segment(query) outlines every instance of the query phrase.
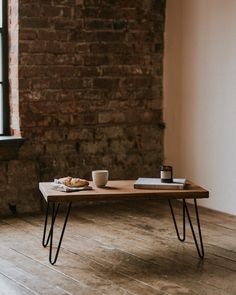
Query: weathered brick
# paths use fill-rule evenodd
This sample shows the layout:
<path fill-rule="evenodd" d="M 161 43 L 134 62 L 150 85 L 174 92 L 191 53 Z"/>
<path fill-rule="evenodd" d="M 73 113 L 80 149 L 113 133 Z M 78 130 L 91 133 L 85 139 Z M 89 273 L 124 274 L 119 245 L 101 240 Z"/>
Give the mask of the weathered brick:
<path fill-rule="evenodd" d="M 128 67 L 122 66 L 103 66 L 102 69 L 102 76 L 109 76 L 107 77 L 115 76 L 119 76 L 123 77 L 127 75 L 128 75 L 129 69 Z"/>
<path fill-rule="evenodd" d="M 58 32 L 46 30 L 39 30 L 37 36 L 39 40 L 59 40 L 66 41 L 68 37 L 68 36 L 67 32 L 60 30 L 62 31 L 56 31 Z"/>
<path fill-rule="evenodd" d="M 87 8 L 89 7 L 82 9 L 80 8 L 82 7 L 78 7 L 76 10 L 76 16 L 78 17 L 82 17 L 86 19 L 87 18 L 96 18 L 98 17 L 99 9 L 97 8 Z"/>
<path fill-rule="evenodd" d="M 114 30 L 123 30 L 127 29 L 128 25 L 128 22 L 125 20 L 114 20 L 113 22 L 113 26 Z"/>
<path fill-rule="evenodd" d="M 8 181 L 8 177 L 7 164 L 4 160 L 3 162 L 0 162 L 0 187 L 3 187 Z M 0 160 L 2 158 L 2 154 L 1 156 Z"/>
<path fill-rule="evenodd" d="M 36 32 L 32 30 L 22 30 L 19 34 L 19 38 L 22 40 L 33 40 L 37 38 L 37 32 Z"/>
<path fill-rule="evenodd" d="M 90 7 L 96 6 L 100 6 L 102 4 L 102 0 L 83 0 L 83 3 L 85 7 L 89 7 L 92 6 Z"/>
<path fill-rule="evenodd" d="M 89 52 L 89 44 L 77 44 L 76 48 L 76 52 L 80 54 L 90 53 Z"/>
<path fill-rule="evenodd" d="M 106 153 L 108 150 L 108 143 L 105 141 L 98 141 L 94 142 L 83 142 L 81 145 L 81 153 L 86 154 L 98 154 L 96 155 L 106 154 Z"/>
<path fill-rule="evenodd" d="M 22 90 L 28 90 L 30 88 L 30 84 L 31 84 L 29 80 L 23 79 L 19 79 L 19 86 L 20 86 Z"/>
<path fill-rule="evenodd" d="M 104 6 L 102 10 L 101 8 L 98 13 L 99 18 L 104 19 L 119 19 L 121 15 L 120 14 L 120 10 L 113 6 L 108 7 Z"/>
<path fill-rule="evenodd" d="M 104 113 L 99 113 L 98 118 L 98 123 L 104 124 L 106 123 L 110 123 L 112 120 L 112 114 L 108 112 L 102 112 Z"/>
<path fill-rule="evenodd" d="M 103 30 L 110 29 L 110 31 L 113 27 L 113 21 L 111 20 L 92 19 L 93 20 L 89 19 L 90 20 L 85 20 L 84 24 L 84 28 L 87 30 Z"/>
<path fill-rule="evenodd" d="M 115 31 L 98 31 L 96 34 L 96 40 L 102 42 L 123 42 L 121 41 L 125 40 L 126 34 L 125 32 Z"/>
<path fill-rule="evenodd" d="M 94 77 L 99 76 L 100 72 L 98 67 L 93 66 L 89 67 L 83 66 L 85 67 L 82 67 L 78 68 L 78 72 L 77 72 L 79 76 L 84 77 Z"/>
<path fill-rule="evenodd" d="M 109 127 L 97 128 L 95 131 L 95 139 L 103 139 L 105 140 L 110 139 L 119 138 L 123 137 L 124 133 L 124 131 L 122 127 L 114 126 Z"/>
<path fill-rule="evenodd" d="M 115 55 L 113 58 L 113 64 L 118 65 L 141 65 L 145 64 L 145 57 L 144 57 L 140 55 L 130 55 L 118 54 L 120 55 Z"/>
<path fill-rule="evenodd" d="M 148 76 L 142 77 L 139 76 L 139 77 L 126 78 L 122 80 L 122 83 L 123 87 L 135 88 L 135 89 L 139 88 L 143 88 L 147 89 L 151 87 L 152 83 L 152 78 Z"/>
<path fill-rule="evenodd" d="M 76 5 L 76 2 L 79 0 L 56 0 L 56 4 L 59 6 L 61 6 L 72 7 Z M 47 2 L 47 0 L 43 0 L 45 1 L 46 4 Z M 53 1 L 52 6 L 54 3 Z"/>
<path fill-rule="evenodd" d="M 41 114 L 37 113 L 38 114 L 33 113 L 29 113 L 25 116 L 21 115 L 21 124 L 22 128 L 26 127 L 32 128 L 37 126 L 44 127 L 48 127 L 50 124 L 50 118 Z"/>
<path fill-rule="evenodd" d="M 120 14 L 120 18 L 128 20 L 128 21 L 140 19 L 139 15 L 138 14 L 137 9 L 133 8 L 123 8 L 122 10 L 121 8 Z"/>
<path fill-rule="evenodd" d="M 119 42 L 119 46 L 114 42 L 104 42 L 102 43 L 92 43 L 90 46 L 90 48 L 91 52 L 95 54 L 98 53 L 104 54 L 104 53 L 108 54 L 109 53 L 114 55 L 115 54 L 122 54 L 126 55 L 133 54 L 134 52 L 133 45 L 128 43 L 123 42 Z"/>
<path fill-rule="evenodd" d="M 77 128 L 69 131 L 68 138 L 70 140 L 75 140 L 75 141 L 79 140 L 92 141 L 94 137 L 94 134 L 93 129 L 83 128 Z"/>
<path fill-rule="evenodd" d="M 128 1 L 124 0 L 120 0 L 120 3 L 122 7 L 130 8 L 134 8 L 142 6 L 144 1 L 136 0 L 130 0 Z"/>
<path fill-rule="evenodd" d="M 52 56 L 53 64 L 56 65 L 75 65 L 75 63 L 78 64 L 78 61 L 77 63 L 74 55 L 64 54 L 57 54 L 59 55 L 54 55 Z"/>
<path fill-rule="evenodd" d="M 40 10 L 39 3 L 32 3 L 29 5 L 28 6 L 26 2 L 24 5 L 20 5 L 19 9 L 20 15 L 21 15 L 25 17 L 38 17 L 39 13 L 39 8 Z"/>
<path fill-rule="evenodd" d="M 39 17 L 35 17 L 31 16 L 33 17 L 24 17 L 20 18 L 20 25 L 24 28 L 47 28 L 49 25 L 48 19 L 46 18 Z"/>
<path fill-rule="evenodd" d="M 44 5 L 41 7 L 41 11 L 40 15 L 44 17 L 57 17 L 62 16 L 62 11 L 61 7 L 57 6 L 59 7 L 48 5 Z"/>
<path fill-rule="evenodd" d="M 63 29 L 73 29 L 77 28 L 78 24 L 73 21 L 74 20 L 63 18 L 56 18 L 55 20 L 54 18 L 53 25 L 56 30 Z"/>
<path fill-rule="evenodd" d="M 78 89 L 83 88 L 83 80 L 78 78 L 67 78 L 63 80 L 63 87 L 66 89 Z"/>
<path fill-rule="evenodd" d="M 102 124 L 113 123 L 122 123 L 126 122 L 125 114 L 122 112 L 113 112 L 109 111 L 111 112 L 105 112 L 99 113 L 98 118 L 98 123 Z"/>
<path fill-rule="evenodd" d="M 94 88 L 103 89 L 103 88 L 108 89 L 115 89 L 117 88 L 119 83 L 119 79 L 109 78 L 96 78 L 95 80 L 94 78 L 94 82 L 93 84 Z"/>

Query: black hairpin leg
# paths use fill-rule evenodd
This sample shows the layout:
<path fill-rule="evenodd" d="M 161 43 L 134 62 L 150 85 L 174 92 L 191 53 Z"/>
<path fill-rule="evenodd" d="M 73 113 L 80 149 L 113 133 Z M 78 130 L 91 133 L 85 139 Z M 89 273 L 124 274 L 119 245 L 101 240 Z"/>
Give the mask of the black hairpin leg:
<path fill-rule="evenodd" d="M 186 235 L 186 228 L 185 224 L 186 226 L 185 219 L 185 206 L 183 202 L 183 214 L 182 212 L 183 216 L 183 236 L 181 239 L 179 232 L 175 217 L 172 205 L 170 200 L 168 200 L 169 202 L 169 204 L 173 220 L 174 224 L 178 239 L 182 242 L 185 241 Z"/>
<path fill-rule="evenodd" d="M 49 212 L 49 203 L 48 201 L 47 206 L 45 220 L 44 230 L 43 234 L 43 238 L 42 243 L 43 247 L 46 247 L 50 240 L 49 256 L 49 260 L 52 265 L 53 265 L 56 263 L 59 253 L 61 245 L 65 230 L 70 211 L 71 207 L 71 203 L 68 204 L 67 212 L 66 215 L 60 238 L 58 244 L 57 249 L 53 260 L 52 256 L 53 240 L 53 236 L 54 226 L 60 204 L 57 205 L 55 210 L 55 203 L 52 203 L 51 223 L 47 239 L 46 238 L 47 225 Z"/>
<path fill-rule="evenodd" d="M 47 202 L 46 214 L 45 219 L 44 230 L 43 234 L 43 238 L 42 243 L 43 247 L 46 247 L 48 245 L 51 235 L 52 230 L 52 226 L 50 227 L 48 235 L 46 242 L 45 241 L 46 236 L 47 226 L 49 211 L 50 207 L 49 202 Z M 61 203 L 58 203 L 55 214 L 54 215 L 54 219 L 53 224 L 57 215 L 60 204 Z"/>
<path fill-rule="evenodd" d="M 185 226 L 186 228 L 185 221 L 185 214 L 187 214 L 187 216 L 190 226 L 195 244 L 199 257 L 202 258 L 204 257 L 204 250 L 202 238 L 200 223 L 199 215 L 198 210 L 197 201 L 198 200 L 194 199 L 194 203 L 195 211 L 197 222 L 198 233 L 200 244 L 200 246 L 199 246 L 192 222 L 190 214 L 188 209 L 187 204 L 183 198 L 183 238 L 180 237 L 178 228 L 175 217 L 172 205 L 170 200 L 168 200 L 171 211 L 172 216 L 174 224 L 178 239 L 182 242 L 185 240 L 186 235 Z"/>

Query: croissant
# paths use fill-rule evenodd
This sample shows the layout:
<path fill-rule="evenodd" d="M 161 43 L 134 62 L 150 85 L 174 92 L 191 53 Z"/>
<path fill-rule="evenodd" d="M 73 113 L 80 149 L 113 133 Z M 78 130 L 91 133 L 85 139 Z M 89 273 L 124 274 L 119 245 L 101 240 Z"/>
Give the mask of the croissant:
<path fill-rule="evenodd" d="M 70 187 L 81 187 L 88 186 L 89 184 L 89 182 L 87 180 L 78 178 L 73 178 L 69 176 L 68 177 L 64 177 L 59 179 L 60 183 L 62 183 L 67 186 Z"/>
<path fill-rule="evenodd" d="M 67 186 L 69 186 L 70 182 L 72 178 L 73 177 L 67 176 L 69 177 L 64 177 L 59 179 L 59 182 Z"/>
<path fill-rule="evenodd" d="M 89 184 L 89 182 L 87 180 L 78 178 L 72 178 L 70 182 L 71 186 L 78 187 L 88 186 Z"/>

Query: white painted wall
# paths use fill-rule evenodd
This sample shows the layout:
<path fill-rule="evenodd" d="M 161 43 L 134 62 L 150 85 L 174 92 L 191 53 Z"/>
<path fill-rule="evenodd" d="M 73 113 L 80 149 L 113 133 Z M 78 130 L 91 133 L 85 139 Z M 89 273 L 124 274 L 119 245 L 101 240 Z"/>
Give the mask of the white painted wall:
<path fill-rule="evenodd" d="M 236 215 L 236 0 L 167 0 L 165 46 L 164 77 L 164 114 L 167 127 L 165 137 L 165 151 L 166 163 L 173 164 L 175 171 L 175 176 L 186 177 L 201 185 L 210 191 L 210 198 L 199 203 L 206 207 Z"/>

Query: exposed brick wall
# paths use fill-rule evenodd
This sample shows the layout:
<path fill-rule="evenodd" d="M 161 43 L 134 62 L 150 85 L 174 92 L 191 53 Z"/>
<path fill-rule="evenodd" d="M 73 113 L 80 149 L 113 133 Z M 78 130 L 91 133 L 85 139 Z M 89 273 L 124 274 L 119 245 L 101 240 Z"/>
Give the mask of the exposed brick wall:
<path fill-rule="evenodd" d="M 126 179 L 141 176 L 158 176 L 159 166 L 163 159 L 162 87 L 163 43 L 165 0 L 34 0 L 19 0 L 19 98 L 21 135 L 28 139 L 21 149 L 17 160 L 3 163 L 7 169 L 5 177 L 17 176 L 17 195 L 16 202 L 21 211 L 35 210 L 35 206 L 39 206 L 37 190 L 38 180 L 49 181 L 56 177 L 70 175 L 89 178 L 93 169 L 109 169 L 111 178 L 116 179 L 122 178 Z M 27 186 L 18 191 L 20 183 Z"/>

